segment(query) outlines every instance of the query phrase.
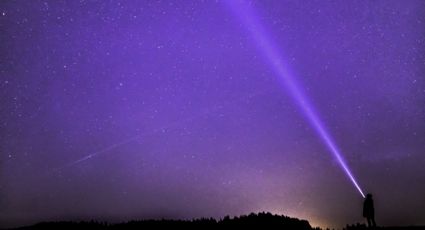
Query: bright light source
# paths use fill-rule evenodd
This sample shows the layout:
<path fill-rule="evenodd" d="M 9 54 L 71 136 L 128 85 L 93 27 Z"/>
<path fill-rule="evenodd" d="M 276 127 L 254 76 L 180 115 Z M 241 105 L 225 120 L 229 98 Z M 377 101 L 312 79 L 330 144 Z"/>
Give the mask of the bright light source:
<path fill-rule="evenodd" d="M 328 132 L 304 94 L 303 94 L 282 58 L 282 56 L 270 37 L 266 33 L 265 29 L 259 21 L 253 9 L 246 2 L 233 0 L 224 1 L 234 13 L 241 20 L 243 24 L 250 32 L 254 41 L 256 42 L 261 53 L 271 66 L 281 83 L 300 108 L 303 113 L 318 135 L 333 155 L 345 173 L 359 192 L 365 198 L 364 194 L 350 170 L 335 143 Z"/>

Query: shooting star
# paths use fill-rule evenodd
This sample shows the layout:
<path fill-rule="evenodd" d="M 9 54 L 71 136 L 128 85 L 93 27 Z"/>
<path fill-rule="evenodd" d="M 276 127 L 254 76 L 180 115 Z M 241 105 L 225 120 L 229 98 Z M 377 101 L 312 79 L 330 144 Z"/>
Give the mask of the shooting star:
<path fill-rule="evenodd" d="M 99 150 L 88 154 L 78 159 L 61 166 L 57 168 L 53 169 L 53 171 L 60 171 L 66 168 L 72 167 L 76 165 L 84 162 L 91 159 L 95 158 L 96 156 L 104 154 L 110 151 L 119 147 L 137 140 L 145 136 L 154 134 L 162 132 L 163 130 L 167 130 L 178 126 L 184 123 L 188 122 L 192 122 L 197 119 L 199 119 L 205 116 L 209 116 L 215 112 L 228 106 L 233 104 L 238 103 L 246 99 L 250 99 L 262 94 L 267 93 L 266 89 L 261 91 L 255 92 L 243 97 L 242 97 L 228 101 L 223 104 L 211 106 L 206 108 L 195 114 L 184 119 L 177 120 L 169 123 L 165 125 L 146 132 L 137 134 L 130 137 L 121 141 L 114 143 L 103 148 Z"/>

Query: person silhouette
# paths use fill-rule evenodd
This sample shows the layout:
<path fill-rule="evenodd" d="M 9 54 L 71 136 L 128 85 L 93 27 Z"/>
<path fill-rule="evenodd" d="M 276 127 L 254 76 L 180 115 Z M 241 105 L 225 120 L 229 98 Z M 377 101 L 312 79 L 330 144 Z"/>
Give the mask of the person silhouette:
<path fill-rule="evenodd" d="M 372 194 L 368 193 L 364 201 L 363 208 L 363 218 L 364 216 L 367 220 L 369 229 L 370 228 L 372 227 L 376 227 L 376 225 L 374 215 L 374 205 L 373 203 Z"/>

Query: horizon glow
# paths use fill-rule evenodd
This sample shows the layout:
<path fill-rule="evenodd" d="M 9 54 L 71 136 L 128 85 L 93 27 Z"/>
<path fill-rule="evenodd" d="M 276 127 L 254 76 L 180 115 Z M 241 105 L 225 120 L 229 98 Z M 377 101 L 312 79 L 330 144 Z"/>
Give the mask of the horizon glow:
<path fill-rule="evenodd" d="M 354 186 L 359 192 L 364 199 L 365 197 L 364 193 L 358 183 L 348 166 L 336 144 L 320 119 L 316 111 L 301 90 L 293 76 L 287 65 L 285 65 L 282 57 L 277 50 L 277 46 L 273 43 L 271 38 L 267 34 L 264 27 L 260 22 L 254 11 L 254 9 L 241 1 L 223 1 L 228 5 L 231 10 L 240 20 L 252 36 L 253 40 L 257 43 L 260 52 L 268 62 L 277 76 L 279 81 L 282 85 L 289 93 L 303 113 L 307 120 L 314 129 L 320 138 L 335 158 L 342 169 Z"/>
<path fill-rule="evenodd" d="M 220 218 L 259 212 L 268 212 L 306 220 L 314 227 L 339 229 L 349 225 L 367 222 L 362 216 L 362 197 L 353 185 L 374 196 L 376 213 L 382 226 L 425 225 L 425 183 L 412 183 L 425 181 L 425 64 L 425 0 L 404 1 L 290 1 L 233 0 L 201 1 L 60 1 L 0 1 L 1 44 L 0 67 L 1 106 L 0 201 L 0 228 L 17 228 L 48 221 L 95 220 L 117 223 L 146 219 L 168 219 Z M 404 210 L 394 218 L 394 207 Z"/>

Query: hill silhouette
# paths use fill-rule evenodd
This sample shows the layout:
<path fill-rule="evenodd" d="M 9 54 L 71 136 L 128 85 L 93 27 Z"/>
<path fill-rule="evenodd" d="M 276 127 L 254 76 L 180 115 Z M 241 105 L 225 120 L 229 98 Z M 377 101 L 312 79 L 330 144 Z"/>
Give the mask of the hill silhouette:
<path fill-rule="evenodd" d="M 225 229 L 229 228 L 236 229 L 242 227 L 252 229 L 277 229 L 284 230 L 288 229 L 301 230 L 322 230 L 318 227 L 312 227 L 307 220 L 300 219 L 281 215 L 277 215 L 266 212 L 262 212 L 258 213 L 252 213 L 248 215 L 243 215 L 236 217 L 225 216 L 224 218 L 217 220 L 213 218 L 202 218 L 190 220 L 178 220 L 164 219 L 156 220 L 152 219 L 148 220 L 139 220 L 113 224 L 105 222 L 91 221 L 84 221 L 76 222 L 70 221 L 44 222 L 29 226 L 14 228 L 16 230 L 24 230 L 59 229 L 63 230 L 78 229 L 92 229 L 96 230 L 111 229 L 151 229 L 155 228 L 159 229 L 163 228 L 172 229 Z M 363 230 L 370 229 L 393 230 L 416 230 L 425 229 L 425 226 L 388 227 L 383 227 L 369 228 L 364 224 L 358 224 L 348 225 L 342 229 L 347 230 Z"/>
<path fill-rule="evenodd" d="M 141 229 L 160 228 L 164 227 L 168 228 L 185 229 L 217 228 L 233 228 L 242 227 L 258 229 L 264 229 L 265 227 L 268 229 L 296 229 L 305 230 L 320 229 L 318 228 L 312 228 L 308 221 L 281 215 L 276 215 L 269 213 L 262 212 L 257 214 L 252 213 L 248 215 L 244 215 L 236 217 L 225 216 L 224 218 L 218 220 L 211 218 L 204 218 L 189 220 L 168 220 L 164 219 L 160 220 L 149 220 L 131 221 L 123 223 L 113 224 L 102 222 L 92 221 L 72 222 L 68 221 L 54 222 L 45 222 L 25 227 L 15 228 L 20 230 L 39 229 L 117 229 Z"/>

